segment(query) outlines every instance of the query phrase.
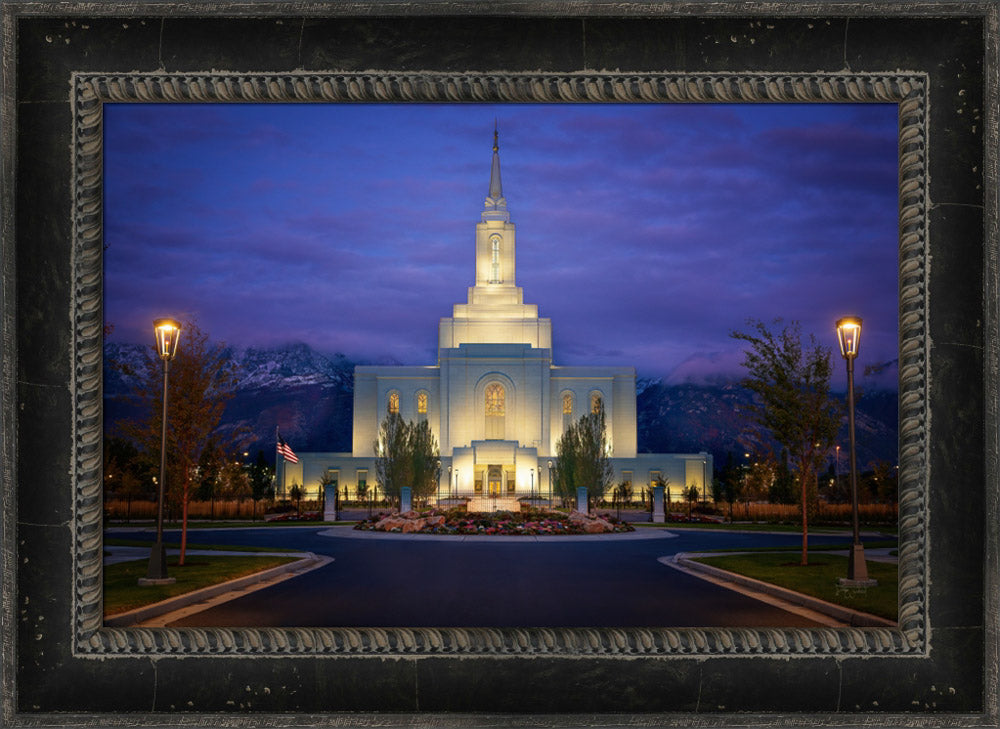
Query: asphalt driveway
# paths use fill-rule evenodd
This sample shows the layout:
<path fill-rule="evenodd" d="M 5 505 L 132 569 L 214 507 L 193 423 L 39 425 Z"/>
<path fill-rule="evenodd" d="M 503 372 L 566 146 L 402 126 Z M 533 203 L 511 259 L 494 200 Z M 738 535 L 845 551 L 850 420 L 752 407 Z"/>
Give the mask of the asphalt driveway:
<path fill-rule="evenodd" d="M 184 618 L 172 625 L 198 626 L 419 627 L 708 627 L 720 626 L 787 627 L 819 625 L 805 617 L 675 570 L 657 561 L 661 556 L 723 548 L 753 548 L 800 545 L 800 535 L 676 530 L 641 534 L 647 538 L 603 536 L 525 540 L 516 538 L 450 539 L 356 533 L 345 527 L 272 527 L 268 528 L 189 530 L 189 543 L 247 545 L 314 552 L 335 557 L 335 561 L 319 569 Z M 108 536 L 153 540 L 152 530 L 116 530 Z M 848 544 L 849 537 L 814 536 L 814 544 Z M 179 532 L 166 532 L 167 541 L 179 541 Z"/>

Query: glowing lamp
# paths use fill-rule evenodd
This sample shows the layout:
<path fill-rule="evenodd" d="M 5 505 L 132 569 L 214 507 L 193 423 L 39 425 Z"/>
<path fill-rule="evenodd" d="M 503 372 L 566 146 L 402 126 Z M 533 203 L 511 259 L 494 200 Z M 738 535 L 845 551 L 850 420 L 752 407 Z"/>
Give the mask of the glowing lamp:
<path fill-rule="evenodd" d="M 856 357 L 858 353 L 862 323 L 862 319 L 858 317 L 845 317 L 840 319 L 836 323 L 836 327 L 841 354 L 846 359 L 850 359 Z"/>
<path fill-rule="evenodd" d="M 177 321 L 167 318 L 154 320 L 154 330 L 156 342 L 157 353 L 160 358 L 168 361 L 174 358 L 178 345 L 181 326 Z"/>

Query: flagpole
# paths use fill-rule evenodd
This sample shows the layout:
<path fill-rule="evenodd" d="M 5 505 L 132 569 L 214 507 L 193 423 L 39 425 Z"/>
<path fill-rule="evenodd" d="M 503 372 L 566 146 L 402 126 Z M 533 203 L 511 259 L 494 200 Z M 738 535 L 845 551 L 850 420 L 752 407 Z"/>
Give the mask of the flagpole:
<path fill-rule="evenodd" d="M 276 439 L 275 443 L 276 455 L 276 499 L 283 497 L 283 485 L 284 483 L 283 474 L 284 467 L 283 458 L 280 462 L 281 455 L 279 450 L 280 434 L 280 429 L 276 424 Z"/>

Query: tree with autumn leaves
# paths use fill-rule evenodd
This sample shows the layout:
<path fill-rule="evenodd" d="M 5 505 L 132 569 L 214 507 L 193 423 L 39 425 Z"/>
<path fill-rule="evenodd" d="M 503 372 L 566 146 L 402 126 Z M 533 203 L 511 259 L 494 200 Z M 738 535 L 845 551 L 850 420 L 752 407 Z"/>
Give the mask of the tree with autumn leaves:
<path fill-rule="evenodd" d="M 180 504 L 182 513 L 182 529 L 179 565 L 184 565 L 187 539 L 188 506 L 200 483 L 199 468 L 207 449 L 217 449 L 223 453 L 237 449 L 240 433 L 219 428 L 223 413 L 236 385 L 236 367 L 229 357 L 223 345 L 210 343 L 208 335 L 191 321 L 182 325 L 180 342 L 176 356 L 169 362 L 167 429 L 167 495 Z M 118 365 L 123 372 L 137 378 L 133 396 L 142 406 L 143 414 L 140 418 L 122 423 L 121 430 L 148 459 L 160 460 L 161 435 L 163 364 L 151 346 L 135 372 L 126 365 Z"/>
<path fill-rule="evenodd" d="M 795 321 L 774 332 L 761 322 L 750 318 L 747 323 L 751 329 L 749 333 L 734 331 L 731 336 L 748 344 L 743 365 L 748 373 L 742 384 L 755 395 L 751 417 L 757 425 L 769 432 L 774 441 L 787 450 L 790 466 L 799 484 L 802 525 L 802 544 L 801 565 L 808 565 L 808 517 L 810 494 L 815 493 L 818 471 L 835 441 L 839 425 L 841 406 L 829 393 L 832 370 L 830 349 L 819 345 L 813 336 L 803 345 L 800 325 Z M 773 323 L 781 327 L 781 319 Z"/>

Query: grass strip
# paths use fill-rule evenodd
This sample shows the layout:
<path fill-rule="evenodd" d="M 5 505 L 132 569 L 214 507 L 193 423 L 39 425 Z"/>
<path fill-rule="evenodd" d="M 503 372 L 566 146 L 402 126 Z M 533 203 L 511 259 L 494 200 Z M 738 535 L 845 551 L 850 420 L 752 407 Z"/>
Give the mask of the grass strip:
<path fill-rule="evenodd" d="M 772 552 L 790 552 L 801 553 L 801 545 L 790 545 L 788 546 L 760 547 L 752 547 L 753 552 L 767 553 Z M 863 542 L 866 550 L 877 549 L 890 549 L 895 550 L 897 546 L 897 540 L 875 540 Z M 813 552 L 832 551 L 842 551 L 849 548 L 850 544 L 822 544 L 814 545 L 810 544 L 808 548 L 810 556 Z M 748 547 L 731 547 L 700 550 L 704 552 L 722 553 L 731 552 L 746 552 Z M 890 552 L 891 557 L 897 555 Z"/>
<path fill-rule="evenodd" d="M 676 530 L 682 529 L 715 530 L 721 531 L 776 532 L 801 533 L 801 525 L 761 523 L 724 523 L 672 522 L 655 523 L 645 522 L 628 522 L 636 528 L 662 528 Z M 809 533 L 813 535 L 850 535 L 852 529 L 848 526 L 843 527 L 823 526 L 810 526 Z M 898 531 L 895 525 L 861 525 L 865 531 L 877 531 L 884 534 L 894 534 Z"/>
<path fill-rule="evenodd" d="M 809 556 L 809 566 L 802 566 L 797 559 L 791 560 L 789 554 L 775 553 L 755 553 L 751 554 L 696 558 L 695 561 L 786 588 L 836 604 L 892 620 L 898 619 L 898 573 L 896 564 L 867 561 L 869 576 L 879 581 L 877 586 L 861 590 L 845 589 L 838 586 L 838 579 L 847 575 L 847 557 L 827 554 Z"/>
<path fill-rule="evenodd" d="M 262 546 L 242 545 L 198 544 L 189 542 L 186 549 L 191 550 L 231 551 L 246 552 L 280 552 L 284 551 L 293 552 L 302 551 L 287 548 Z M 129 546 L 150 548 L 155 540 L 152 534 L 149 541 L 132 539 L 110 538 L 106 536 L 103 543 L 105 547 L 112 546 Z M 164 542 L 166 549 L 180 549 L 180 542 Z"/>
<path fill-rule="evenodd" d="M 232 521 L 188 521 L 188 530 L 207 529 L 238 528 L 272 528 L 287 527 L 344 525 L 357 523 L 353 520 L 345 521 L 263 521 L 236 520 Z M 108 520 L 104 526 L 119 528 L 155 528 L 155 521 L 137 521 L 127 522 L 116 520 Z M 164 529 L 177 530 L 182 528 L 182 522 L 164 522 Z"/>
<path fill-rule="evenodd" d="M 266 556 L 235 556 L 189 555 L 183 567 L 177 565 L 177 559 L 168 559 L 168 575 L 176 579 L 174 584 L 147 586 L 138 586 L 138 579 L 146 576 L 149 560 L 143 559 L 104 566 L 104 615 L 110 616 L 213 585 L 248 575 L 294 561 L 294 557 Z"/>

